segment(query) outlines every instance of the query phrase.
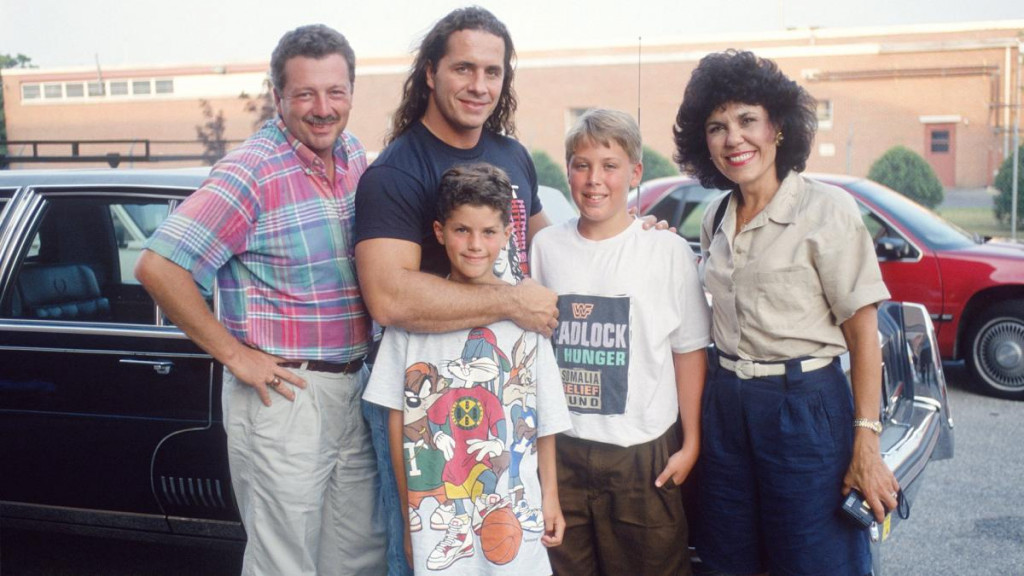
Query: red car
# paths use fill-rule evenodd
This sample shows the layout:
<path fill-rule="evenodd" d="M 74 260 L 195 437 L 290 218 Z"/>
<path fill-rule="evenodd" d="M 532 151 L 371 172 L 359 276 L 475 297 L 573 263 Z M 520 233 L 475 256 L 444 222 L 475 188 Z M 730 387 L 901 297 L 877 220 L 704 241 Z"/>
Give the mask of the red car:
<path fill-rule="evenodd" d="M 843 188 L 857 199 L 865 223 L 874 240 L 884 279 L 894 300 L 925 304 L 935 324 L 940 352 L 945 360 L 965 360 L 978 389 L 994 396 L 1024 400 L 1024 245 L 1005 242 L 988 241 L 959 228 L 896 192 L 871 180 L 838 175 L 806 174 L 811 178 Z M 652 180 L 641 186 L 637 201 L 641 213 L 654 215 L 669 222 L 699 252 L 700 223 L 708 203 L 723 191 L 705 189 L 693 178 L 681 176 Z"/>

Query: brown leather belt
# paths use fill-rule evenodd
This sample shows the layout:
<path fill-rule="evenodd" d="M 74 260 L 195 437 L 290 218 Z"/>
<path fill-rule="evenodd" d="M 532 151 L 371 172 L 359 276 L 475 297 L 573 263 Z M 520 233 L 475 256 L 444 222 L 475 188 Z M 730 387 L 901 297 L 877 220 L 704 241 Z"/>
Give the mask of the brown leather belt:
<path fill-rule="evenodd" d="M 329 373 L 338 373 L 351 374 L 359 371 L 362 367 L 364 362 L 364 358 L 360 358 L 344 363 L 336 363 L 318 360 L 298 361 L 288 361 L 279 363 L 278 365 L 285 368 L 290 368 Z"/>

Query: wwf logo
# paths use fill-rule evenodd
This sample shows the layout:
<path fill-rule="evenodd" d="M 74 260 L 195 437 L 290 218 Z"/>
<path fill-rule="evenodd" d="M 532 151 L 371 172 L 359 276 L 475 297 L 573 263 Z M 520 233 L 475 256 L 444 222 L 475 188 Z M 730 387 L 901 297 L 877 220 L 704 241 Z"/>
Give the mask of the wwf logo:
<path fill-rule="evenodd" d="M 594 303 L 572 303 L 572 311 L 574 318 L 582 320 L 588 318 L 591 314 L 594 307 Z"/>

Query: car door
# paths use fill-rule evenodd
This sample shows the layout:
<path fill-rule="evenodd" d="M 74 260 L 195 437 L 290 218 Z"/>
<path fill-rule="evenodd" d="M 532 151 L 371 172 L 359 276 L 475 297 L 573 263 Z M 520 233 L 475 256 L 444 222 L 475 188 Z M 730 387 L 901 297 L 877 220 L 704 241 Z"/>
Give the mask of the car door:
<path fill-rule="evenodd" d="M 220 415 L 220 367 L 176 328 L 169 326 L 143 288 L 134 280 L 132 268 L 145 238 L 189 190 L 102 186 L 23 189 L 10 201 L 0 233 L 0 380 L 0 503 L 4 520 L 52 521 L 117 529 L 165 532 L 193 530 L 194 520 L 232 521 L 237 519 L 231 495 Z M 239 537 L 240 529 L 230 524 L 224 534 Z"/>

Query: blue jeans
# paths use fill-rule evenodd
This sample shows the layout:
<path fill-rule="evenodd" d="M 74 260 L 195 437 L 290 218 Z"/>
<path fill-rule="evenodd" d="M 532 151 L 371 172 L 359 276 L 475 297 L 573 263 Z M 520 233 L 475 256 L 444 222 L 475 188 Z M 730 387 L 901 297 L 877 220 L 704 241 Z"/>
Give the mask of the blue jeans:
<path fill-rule="evenodd" d="M 404 550 L 404 533 L 407 511 L 402 509 L 389 449 L 388 430 L 389 409 L 381 406 L 364 401 L 362 406 L 363 414 L 370 429 L 373 447 L 376 454 L 378 472 L 380 479 L 379 511 L 384 515 L 383 520 L 387 536 L 387 552 L 388 576 L 412 576 L 413 572 L 406 558 Z"/>

